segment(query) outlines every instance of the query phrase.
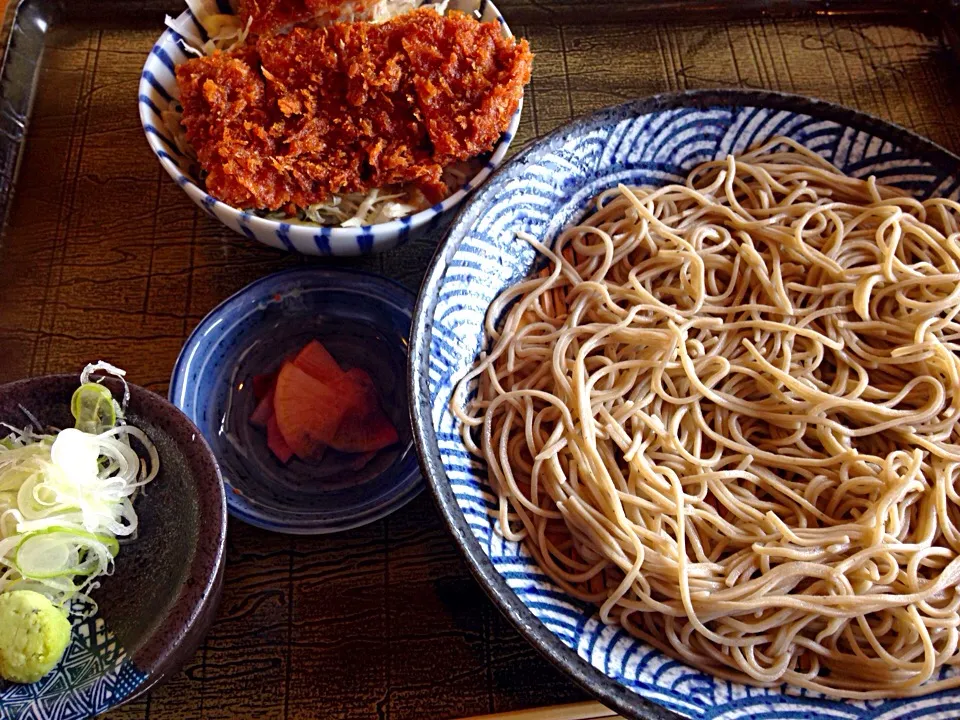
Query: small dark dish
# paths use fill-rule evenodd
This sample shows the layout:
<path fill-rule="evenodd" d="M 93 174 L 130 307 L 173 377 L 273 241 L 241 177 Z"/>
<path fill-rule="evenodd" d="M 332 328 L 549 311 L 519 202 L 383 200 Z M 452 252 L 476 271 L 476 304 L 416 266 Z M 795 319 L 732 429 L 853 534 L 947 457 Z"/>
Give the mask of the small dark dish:
<path fill-rule="evenodd" d="M 155 444 L 160 460 L 160 473 L 134 504 L 140 520 L 137 538 L 122 545 L 113 576 L 104 577 L 92 596 L 100 608 L 95 617 L 75 624 L 72 643 L 58 669 L 34 685 L 0 686 L 0 717 L 18 717 L 23 710 L 54 719 L 92 716 L 140 696 L 173 674 L 191 658 L 214 619 L 222 586 L 226 529 L 226 513 L 224 491 L 216 460 L 194 424 L 164 398 L 132 384 L 127 421 L 142 430 Z M 69 400 L 79 384 L 79 375 L 59 375 L 12 382 L 0 387 L 0 420 L 20 428 L 30 423 L 20 407 L 27 409 L 40 422 L 55 429 L 73 426 Z M 122 386 L 111 379 L 106 382 L 117 398 L 122 395 Z"/>
<path fill-rule="evenodd" d="M 196 422 L 213 449 L 223 471 L 230 514 L 264 529 L 295 534 L 320 534 L 348 529 L 377 520 L 404 505 L 422 490 L 422 482 L 410 432 L 405 372 L 408 340 L 414 297 L 406 288 L 380 277 L 356 271 L 303 268 L 276 273 L 251 284 L 210 312 L 190 336 L 174 368 L 170 388 L 170 399 Z M 368 373 L 378 389 L 383 408 L 400 435 L 399 442 L 380 451 L 359 470 L 349 458 L 330 452 L 317 464 L 294 459 L 284 465 L 267 448 L 265 433 L 247 422 L 257 402 L 253 392 L 253 377 L 277 369 L 285 359 L 313 340 L 320 340 L 344 368 L 359 367 Z"/>

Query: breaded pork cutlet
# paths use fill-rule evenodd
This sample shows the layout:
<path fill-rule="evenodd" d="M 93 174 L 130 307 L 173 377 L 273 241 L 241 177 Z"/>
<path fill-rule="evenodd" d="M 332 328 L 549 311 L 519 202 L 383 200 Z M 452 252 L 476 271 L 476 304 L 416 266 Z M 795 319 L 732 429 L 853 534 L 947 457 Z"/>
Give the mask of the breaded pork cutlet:
<path fill-rule="evenodd" d="M 441 177 L 443 167 L 490 150 L 511 120 L 530 76 L 532 59 L 527 42 L 504 38 L 497 23 L 481 23 L 457 12 L 443 18 L 431 9 L 420 9 L 383 24 L 343 23 L 320 29 L 296 28 L 286 35 L 259 38 L 254 47 L 191 60 L 176 68 L 186 133 L 206 174 L 207 191 L 234 207 L 274 210 L 306 207 L 327 200 L 330 195 L 412 184 L 434 202 L 448 194 Z"/>

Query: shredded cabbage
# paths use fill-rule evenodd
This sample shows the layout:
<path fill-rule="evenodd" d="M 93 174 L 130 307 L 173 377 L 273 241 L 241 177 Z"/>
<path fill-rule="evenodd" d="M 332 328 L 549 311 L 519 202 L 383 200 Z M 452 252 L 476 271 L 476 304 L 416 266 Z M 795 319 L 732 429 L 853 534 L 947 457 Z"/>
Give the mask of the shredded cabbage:
<path fill-rule="evenodd" d="M 93 373 L 103 370 L 123 380 L 123 372 L 104 362 L 87 366 L 81 376 L 82 383 L 71 404 L 78 427 L 86 427 L 90 432 L 71 427 L 52 435 L 33 425 L 20 429 L 4 424 L 11 431 L 0 443 L 0 593 L 18 588 L 38 591 L 63 608 L 76 599 L 95 607 L 86 594 L 97 586 L 97 578 L 111 573 L 119 547 L 118 539 L 135 536 L 139 521 L 132 503 L 140 489 L 156 477 L 160 461 L 155 447 L 141 430 L 126 424 L 123 418 L 130 394 L 125 382 L 122 404 L 110 397 L 113 407 L 105 405 L 105 387 L 90 381 Z M 140 444 L 140 453 L 133 447 L 132 440 Z"/>
<path fill-rule="evenodd" d="M 290 222 L 292 220 L 303 224 L 336 225 L 343 227 L 357 227 L 387 222 L 426 208 L 430 205 L 415 187 L 403 192 L 389 193 L 376 188 L 366 193 L 352 193 L 332 196 L 325 202 L 308 206 L 300 210 L 295 218 L 289 217 L 286 213 L 280 212 L 266 213 L 265 218 Z"/>
<path fill-rule="evenodd" d="M 297 209 L 293 216 L 283 212 L 258 211 L 257 214 L 268 219 L 307 225 L 358 227 L 388 222 L 428 208 L 431 204 L 418 189 L 411 185 L 388 190 L 375 188 L 365 193 L 350 193 L 334 195 L 324 202 Z M 238 16 L 222 14 L 215 0 L 186 0 L 191 12 L 204 29 L 207 37 L 203 39 L 192 19 L 183 16 L 176 18 L 166 16 L 166 24 L 183 38 L 185 50 L 199 56 L 210 56 L 218 52 L 233 50 L 246 44 L 252 18 L 244 25 Z M 367 8 L 361 2 L 359 13 L 353 3 L 344 2 L 338 22 L 365 20 L 376 23 L 382 23 L 422 6 L 432 7 L 441 15 L 446 13 L 449 0 L 430 2 L 423 0 L 379 0 Z M 161 119 L 182 156 L 196 162 L 197 155 L 187 139 L 181 120 L 183 107 L 173 98 L 161 112 Z M 455 164 L 445 169 L 443 178 L 451 194 L 479 170 L 479 163 L 469 161 Z"/>
<path fill-rule="evenodd" d="M 165 24 L 182 37 L 184 50 L 198 56 L 209 56 L 217 52 L 228 52 L 244 45 L 249 34 L 252 21 L 252 16 L 245 25 L 234 15 L 220 13 L 214 1 L 212 13 L 207 6 L 211 3 L 188 0 L 188 5 L 196 18 L 200 22 L 207 37 L 203 37 L 193 20 L 183 15 L 174 18 L 170 16 L 165 16 Z"/>

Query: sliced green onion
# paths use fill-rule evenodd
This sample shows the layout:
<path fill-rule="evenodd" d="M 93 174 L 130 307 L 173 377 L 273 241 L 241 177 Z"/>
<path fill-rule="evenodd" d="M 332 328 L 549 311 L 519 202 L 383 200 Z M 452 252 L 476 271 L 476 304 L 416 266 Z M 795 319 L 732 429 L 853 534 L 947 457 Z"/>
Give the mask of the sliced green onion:
<path fill-rule="evenodd" d="M 14 565 L 24 579 L 36 580 L 106 573 L 119 550 L 119 545 L 116 539 L 110 535 L 96 534 L 61 526 L 52 527 L 24 535 L 15 552 Z"/>
<path fill-rule="evenodd" d="M 103 362 L 84 368 L 80 386 L 70 403 L 77 426 L 48 436 L 28 427 L 21 430 L 5 425 L 12 432 L 0 442 L 0 593 L 13 589 L 30 589 L 41 593 L 62 607 L 74 600 L 89 600 L 87 593 L 96 586 L 97 578 L 112 572 L 113 561 L 119 551 L 118 537 L 136 534 L 138 519 L 132 503 L 140 489 L 158 474 L 159 455 L 147 436 L 137 428 L 122 423 L 129 390 L 124 381 L 124 403 L 116 403 L 107 387 L 88 380 L 94 372 L 113 374 L 123 380 L 122 372 Z M 143 455 L 130 443 L 135 439 Z"/>
<path fill-rule="evenodd" d="M 86 433 L 98 434 L 115 426 L 117 419 L 113 397 L 109 389 L 97 383 L 86 383 L 77 389 L 73 395 L 71 402 L 71 412 L 76 422 L 75 428 Z"/>

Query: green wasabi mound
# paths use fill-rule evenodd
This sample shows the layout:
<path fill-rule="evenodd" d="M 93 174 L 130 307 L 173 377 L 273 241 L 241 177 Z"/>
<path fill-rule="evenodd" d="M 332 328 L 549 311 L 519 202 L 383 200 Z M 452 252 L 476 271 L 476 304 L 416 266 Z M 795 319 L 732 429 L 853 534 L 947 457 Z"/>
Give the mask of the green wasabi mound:
<path fill-rule="evenodd" d="M 0 594 L 0 677 L 14 683 L 30 683 L 37 682 L 51 671 L 62 657 L 70 641 L 71 625 L 63 613 L 41 594 L 23 590 Z"/>

